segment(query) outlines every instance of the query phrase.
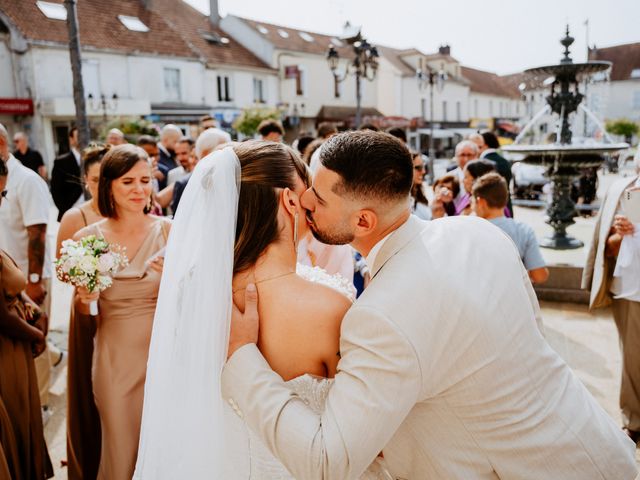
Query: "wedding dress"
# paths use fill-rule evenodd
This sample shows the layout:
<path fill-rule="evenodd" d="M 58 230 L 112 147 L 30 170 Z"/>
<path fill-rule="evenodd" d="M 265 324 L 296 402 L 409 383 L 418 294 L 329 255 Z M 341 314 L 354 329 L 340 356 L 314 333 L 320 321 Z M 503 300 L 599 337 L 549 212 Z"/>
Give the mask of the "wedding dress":
<path fill-rule="evenodd" d="M 256 434 L 248 428 L 245 423 L 229 404 L 225 406 L 225 428 L 227 432 L 227 452 L 230 460 L 226 464 L 227 471 L 224 478 L 231 480 L 294 480 L 293 476 L 288 472 L 282 463 L 275 458 Z M 308 374 L 304 374 L 286 382 L 284 384 L 317 414 L 322 414 L 327 396 L 334 380 Z M 297 269 L 298 275 L 312 282 L 322 284 L 338 290 L 353 301 L 355 297 L 355 290 L 352 284 L 338 275 L 331 275 L 319 267 L 314 267 L 298 264 Z M 382 458 L 378 457 L 360 478 L 360 480 L 387 480 L 392 478 L 386 469 Z"/>
<path fill-rule="evenodd" d="M 134 480 L 173 480 L 180 478 L 199 480 L 292 479 L 290 474 L 222 398 L 220 383 L 221 372 L 226 360 L 232 303 L 233 258 L 237 211 L 241 172 L 239 161 L 232 147 L 210 154 L 198 163 L 185 190 L 168 240 L 148 359 L 140 440 Z M 303 375 L 287 382 L 293 392 L 318 413 L 322 412 L 332 380 Z M 302 266 L 299 272 L 305 278 L 337 289 L 353 299 L 354 292 L 342 278 L 329 276 L 322 269 Z M 361 479 L 365 480 L 390 479 L 382 465 L 382 459 L 377 459 Z"/>

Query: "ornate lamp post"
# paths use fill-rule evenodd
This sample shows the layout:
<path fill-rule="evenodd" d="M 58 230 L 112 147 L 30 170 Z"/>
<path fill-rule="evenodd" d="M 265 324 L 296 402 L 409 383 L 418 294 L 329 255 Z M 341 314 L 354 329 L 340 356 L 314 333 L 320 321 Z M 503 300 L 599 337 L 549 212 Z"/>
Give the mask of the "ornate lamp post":
<path fill-rule="evenodd" d="M 433 99 L 434 93 L 434 87 L 437 88 L 438 92 L 442 92 L 447 76 L 443 70 L 436 71 L 426 65 L 426 71 L 419 68 L 416 71 L 416 76 L 419 90 L 422 91 L 429 86 L 430 133 L 429 138 L 428 156 L 429 168 L 429 179 L 431 185 L 434 181 L 434 159 L 435 155 L 434 148 L 434 103 Z"/>
<path fill-rule="evenodd" d="M 356 79 L 356 128 L 359 128 L 361 124 L 361 83 L 362 77 L 372 82 L 375 78 L 377 73 L 379 55 L 376 47 L 371 45 L 359 33 L 355 36 L 347 41 L 352 45 L 355 57 L 351 63 L 347 65 L 342 75 L 338 74 L 338 69 L 340 57 L 333 45 L 330 45 L 327 54 L 327 62 L 334 76 L 335 81 L 339 83 L 343 81 L 348 77 L 350 73 L 354 75 Z"/>
<path fill-rule="evenodd" d="M 87 97 L 89 101 L 90 108 L 94 111 L 100 108 L 103 113 L 103 119 L 106 124 L 108 117 L 108 111 L 114 111 L 117 109 L 118 97 L 115 93 L 112 95 L 111 99 L 107 99 L 105 95 L 101 93 L 99 101 L 90 93 Z"/>

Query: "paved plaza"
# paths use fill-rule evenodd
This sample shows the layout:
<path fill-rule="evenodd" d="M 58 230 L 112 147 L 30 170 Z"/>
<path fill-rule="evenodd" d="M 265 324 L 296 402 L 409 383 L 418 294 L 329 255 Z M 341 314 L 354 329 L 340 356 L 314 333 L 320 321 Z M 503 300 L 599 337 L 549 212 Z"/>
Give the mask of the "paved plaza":
<path fill-rule="evenodd" d="M 604 309 L 590 312 L 585 305 L 563 303 L 541 302 L 546 336 L 550 344 L 570 366 L 601 405 L 616 421 L 620 422 L 618 402 L 621 362 L 617 333 L 610 309 Z M 51 389 L 51 407 L 54 413 L 44 428 L 57 479 L 66 479 L 66 472 L 60 463 L 66 458 L 65 431 L 66 385 L 66 361 L 56 368 Z M 543 249 L 543 254 L 548 263 L 583 266 L 596 218 L 578 218 L 575 225 L 568 232 L 585 242 L 585 248 L 562 252 Z M 70 292 L 65 285 L 54 281 L 51 323 L 52 333 L 50 339 L 60 347 L 66 349 Z M 533 226 L 539 237 L 549 233 L 550 228 L 544 222 L 543 209 L 517 208 L 515 214 L 517 218 Z M 605 175 L 600 182 L 600 196 L 619 175 Z M 56 224 L 52 220 L 49 236 L 54 239 Z M 640 450 L 636 450 L 636 457 L 640 466 Z M 630 174 L 632 170 L 627 170 L 622 174 Z"/>

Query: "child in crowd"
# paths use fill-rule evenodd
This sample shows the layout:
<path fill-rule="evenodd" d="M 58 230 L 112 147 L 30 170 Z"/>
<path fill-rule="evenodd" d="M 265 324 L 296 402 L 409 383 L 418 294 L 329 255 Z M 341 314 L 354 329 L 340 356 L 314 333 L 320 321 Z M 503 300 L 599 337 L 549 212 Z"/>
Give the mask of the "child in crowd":
<path fill-rule="evenodd" d="M 498 173 L 489 173 L 482 176 L 475 181 L 472 188 L 472 205 L 476 215 L 489 221 L 504 231 L 513 240 L 517 247 L 524 265 L 528 272 L 532 283 L 542 283 L 547 280 L 549 273 L 541 254 L 535 234 L 531 227 L 514 219 L 505 217 L 504 210 L 508 200 L 508 189 L 505 181 Z"/>

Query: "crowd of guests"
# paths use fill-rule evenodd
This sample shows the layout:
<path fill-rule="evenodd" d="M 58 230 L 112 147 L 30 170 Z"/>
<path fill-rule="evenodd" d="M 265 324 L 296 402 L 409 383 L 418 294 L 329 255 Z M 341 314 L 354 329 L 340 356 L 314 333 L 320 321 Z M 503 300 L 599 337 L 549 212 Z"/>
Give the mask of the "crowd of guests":
<path fill-rule="evenodd" d="M 94 143 L 80 152 L 77 128 L 69 132 L 70 152 L 55 159 L 48 191 L 46 180 L 47 172 L 41 156 L 29 148 L 27 136 L 21 133 L 14 135 L 15 152 L 10 154 L 8 131 L 0 125 L 0 258 L 0 369 L 0 478 L 25 479 L 48 478 L 53 474 L 43 435 L 41 407 L 47 404 L 48 372 L 61 355 L 46 342 L 52 257 L 58 256 L 63 241 L 93 234 L 126 248 L 129 265 L 115 276 L 113 286 L 100 294 L 77 288 L 69 323 L 68 365 L 67 464 L 69 479 L 130 479 L 136 461 L 148 350 L 163 264 L 163 253 L 171 228 L 170 217 L 178 213 L 181 196 L 199 160 L 231 143 L 231 137 L 209 117 L 202 120 L 199 136 L 191 138 L 175 125 L 164 125 L 157 138 L 143 135 L 130 144 L 121 131 L 112 128 L 103 143 Z M 426 162 L 421 152 L 413 152 L 413 183 L 410 206 L 413 214 L 427 222 L 449 216 L 477 215 L 503 230 L 515 243 L 532 283 L 543 283 L 549 275 L 532 227 L 514 219 L 509 193 L 510 163 L 499 154 L 497 139 L 490 131 L 473 135 L 456 146 L 453 167 L 430 186 L 425 185 Z M 360 294 L 369 280 L 366 261 L 347 245 L 325 245 L 306 232 L 298 241 L 298 262 L 350 279 Z M 300 135 L 292 144 L 308 188 L 313 174 L 321 166 L 320 154 L 323 143 L 339 131 L 333 123 L 321 123 L 315 135 Z M 623 342 L 627 382 L 623 381 L 624 412 L 630 420 L 627 426 L 632 433 L 640 430 L 638 358 Z M 622 236 L 633 234 L 633 225 L 612 215 L 603 220 L 610 235 L 601 238 L 597 255 L 615 261 Z M 616 304 L 616 323 L 628 332 L 631 317 L 640 315 L 638 298 Z M 264 120 L 257 129 L 263 141 L 281 143 L 286 133 L 278 120 Z M 50 193 L 58 211 L 59 229 L 54 253 L 46 249 L 46 230 L 49 223 Z M 406 144 L 405 131 L 395 128 L 386 132 Z M 89 302 L 99 300 L 100 316 L 90 316 Z M 606 212 L 617 212 L 615 205 Z"/>

